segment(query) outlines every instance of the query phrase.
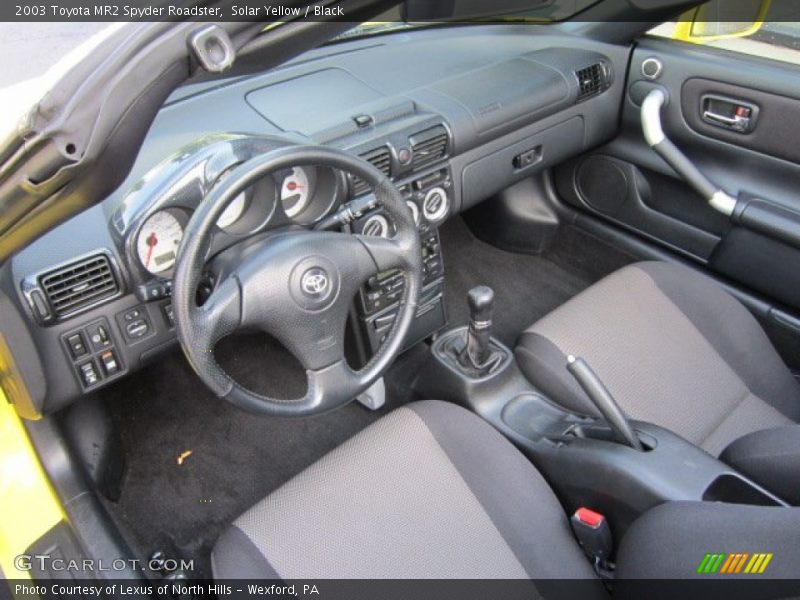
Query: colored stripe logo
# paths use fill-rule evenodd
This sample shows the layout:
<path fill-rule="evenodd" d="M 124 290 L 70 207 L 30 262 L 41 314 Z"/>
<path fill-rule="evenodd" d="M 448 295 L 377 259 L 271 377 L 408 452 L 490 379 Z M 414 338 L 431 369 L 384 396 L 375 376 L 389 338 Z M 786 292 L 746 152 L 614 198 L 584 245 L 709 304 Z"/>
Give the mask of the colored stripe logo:
<path fill-rule="evenodd" d="M 695 571 L 699 574 L 763 574 L 773 557 L 773 553 L 706 553 Z"/>

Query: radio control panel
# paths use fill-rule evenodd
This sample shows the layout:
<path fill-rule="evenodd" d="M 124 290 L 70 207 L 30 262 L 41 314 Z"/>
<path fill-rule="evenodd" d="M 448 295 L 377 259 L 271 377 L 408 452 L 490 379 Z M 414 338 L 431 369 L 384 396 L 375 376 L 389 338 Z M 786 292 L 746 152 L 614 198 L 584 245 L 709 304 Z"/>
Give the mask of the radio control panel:
<path fill-rule="evenodd" d="M 396 303 L 400 298 L 404 289 L 404 280 L 402 274 L 398 271 L 387 271 L 371 277 L 361 291 L 361 307 L 364 315 L 372 315 Z M 438 231 L 434 231 L 422 240 L 423 280 L 423 288 L 445 275 L 442 261 Z"/>

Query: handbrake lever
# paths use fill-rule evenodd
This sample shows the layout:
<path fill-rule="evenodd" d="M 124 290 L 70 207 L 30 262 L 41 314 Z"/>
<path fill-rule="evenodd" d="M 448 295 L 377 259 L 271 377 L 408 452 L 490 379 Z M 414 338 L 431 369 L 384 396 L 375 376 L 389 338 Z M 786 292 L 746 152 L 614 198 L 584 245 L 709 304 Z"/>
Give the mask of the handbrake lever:
<path fill-rule="evenodd" d="M 612 430 L 617 441 L 640 451 L 644 450 L 641 442 L 634 432 L 627 418 L 619 405 L 600 379 L 587 363 L 582 358 L 569 355 L 567 359 L 567 369 L 575 379 L 602 415 Z"/>

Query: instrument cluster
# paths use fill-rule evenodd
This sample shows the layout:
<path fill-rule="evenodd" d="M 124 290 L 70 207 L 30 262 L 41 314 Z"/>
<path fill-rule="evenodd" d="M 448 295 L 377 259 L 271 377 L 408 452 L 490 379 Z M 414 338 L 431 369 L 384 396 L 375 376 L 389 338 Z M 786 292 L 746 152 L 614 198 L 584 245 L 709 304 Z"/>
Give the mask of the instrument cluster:
<path fill-rule="evenodd" d="M 329 169 L 310 166 L 298 166 L 266 177 L 233 199 L 228 205 L 217 221 L 218 235 L 223 246 L 231 245 L 241 238 L 273 228 L 288 225 L 311 226 L 325 216 L 339 203 L 342 193 L 341 176 Z M 185 229 L 196 207 L 170 202 L 147 215 L 139 227 L 133 229 L 135 260 L 147 273 L 156 276 L 169 277 L 174 267 L 178 251 Z M 219 184 L 234 169 L 230 168 L 221 174 L 214 185 Z"/>

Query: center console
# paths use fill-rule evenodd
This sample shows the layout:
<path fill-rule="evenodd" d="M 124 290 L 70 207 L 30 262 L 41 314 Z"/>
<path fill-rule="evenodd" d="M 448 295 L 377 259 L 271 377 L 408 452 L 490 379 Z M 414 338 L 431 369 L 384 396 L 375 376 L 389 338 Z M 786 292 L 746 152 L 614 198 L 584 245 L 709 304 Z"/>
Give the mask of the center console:
<path fill-rule="evenodd" d="M 438 228 L 451 213 L 453 205 L 451 175 L 448 167 L 444 167 L 422 174 L 417 174 L 397 184 L 413 216 L 420 233 L 423 269 L 423 284 L 420 295 L 416 317 L 405 340 L 404 348 L 409 348 L 444 327 L 447 321 L 444 298 L 444 281 L 445 269 Z M 359 292 L 356 304 L 356 319 L 361 345 L 362 360 L 366 360 L 380 345 L 390 330 L 399 308 L 398 303 L 404 288 L 404 279 L 400 272 L 393 270 L 380 273 L 370 278 Z M 379 209 L 366 214 L 351 225 L 355 233 L 390 238 L 394 232 L 394 225 L 386 212 Z"/>
<path fill-rule="evenodd" d="M 598 409 L 598 418 L 573 413 L 552 402 L 533 386 L 519 369 L 509 349 L 484 333 L 473 341 L 470 330 L 480 322 L 480 312 L 474 309 L 474 298 L 469 298 L 473 321 L 468 329 L 460 328 L 440 334 L 431 347 L 431 359 L 425 363 L 413 387 L 419 396 L 447 400 L 464 406 L 481 415 L 523 451 L 544 475 L 570 514 L 580 507 L 590 507 L 606 516 L 618 540 L 635 519 L 654 506 L 669 501 L 710 501 L 771 506 L 787 506 L 786 502 L 736 470 L 670 431 L 649 423 L 629 421 L 590 366 L 578 357 L 567 357 L 565 365 Z M 463 347 L 476 342 L 503 359 L 477 372 L 474 364 L 463 358 Z"/>

